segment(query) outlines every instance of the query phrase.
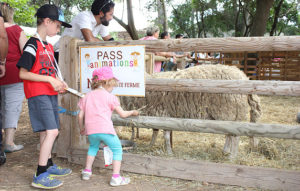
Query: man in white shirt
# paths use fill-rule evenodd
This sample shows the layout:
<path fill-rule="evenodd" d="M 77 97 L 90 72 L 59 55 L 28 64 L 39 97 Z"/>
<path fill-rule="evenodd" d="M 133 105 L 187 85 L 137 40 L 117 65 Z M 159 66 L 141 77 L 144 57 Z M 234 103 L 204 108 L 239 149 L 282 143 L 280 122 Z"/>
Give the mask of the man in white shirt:
<path fill-rule="evenodd" d="M 111 0 L 94 0 L 93 5 L 92 3 L 91 11 L 87 11 L 81 12 L 76 16 L 75 16 L 71 22 L 72 28 L 66 28 L 61 36 L 69 36 L 81 39 L 90 42 L 102 41 L 97 36 L 101 36 L 104 41 L 114 40 L 109 34 L 108 27 L 109 23 L 113 18 L 114 9 L 115 3 Z M 58 52 L 59 46 L 59 40 L 54 46 L 54 50 Z"/>

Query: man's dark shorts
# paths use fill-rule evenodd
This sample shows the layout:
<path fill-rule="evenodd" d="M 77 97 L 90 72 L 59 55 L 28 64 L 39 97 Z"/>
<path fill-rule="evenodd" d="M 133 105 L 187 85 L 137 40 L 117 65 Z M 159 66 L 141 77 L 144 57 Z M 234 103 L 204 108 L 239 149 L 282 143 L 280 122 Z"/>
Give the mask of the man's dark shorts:
<path fill-rule="evenodd" d="M 50 95 L 52 96 L 46 95 L 42 95 L 40 96 L 32 97 L 28 99 L 29 114 L 32 127 L 34 132 L 39 132 L 47 130 L 59 129 L 60 127 L 59 123 L 58 106 L 58 99 L 57 95 Z"/>

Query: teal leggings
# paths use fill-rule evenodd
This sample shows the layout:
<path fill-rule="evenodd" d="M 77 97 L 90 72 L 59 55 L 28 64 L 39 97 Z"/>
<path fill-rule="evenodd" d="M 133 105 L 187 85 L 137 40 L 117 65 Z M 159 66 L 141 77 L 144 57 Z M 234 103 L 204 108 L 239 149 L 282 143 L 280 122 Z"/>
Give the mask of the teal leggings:
<path fill-rule="evenodd" d="M 119 139 L 117 135 L 109 134 L 105 134 L 97 133 L 99 134 L 94 134 L 88 135 L 88 139 L 90 144 L 88 152 L 89 157 L 90 156 L 96 156 L 99 149 L 100 143 L 102 141 L 112 150 L 113 154 L 113 160 L 121 161 L 122 159 L 122 147 Z"/>

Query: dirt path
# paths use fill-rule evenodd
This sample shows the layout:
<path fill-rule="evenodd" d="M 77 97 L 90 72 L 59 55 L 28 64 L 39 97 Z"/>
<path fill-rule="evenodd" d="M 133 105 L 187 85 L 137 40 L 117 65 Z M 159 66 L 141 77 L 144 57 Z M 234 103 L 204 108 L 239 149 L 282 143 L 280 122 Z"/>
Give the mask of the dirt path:
<path fill-rule="evenodd" d="M 123 174 L 130 177 L 132 181 L 132 183 L 126 186 L 114 188 L 108 185 L 111 174 L 111 170 L 96 168 L 94 168 L 93 173 L 94 173 L 90 181 L 82 181 L 80 177 L 80 171 L 83 166 L 69 163 L 64 159 L 54 157 L 54 162 L 61 166 L 70 168 L 74 171 L 71 175 L 59 178 L 64 182 L 64 185 L 56 190 L 74 191 L 85 190 L 87 191 L 92 190 L 100 190 L 104 191 L 108 190 L 121 191 L 170 191 L 174 190 L 185 191 L 216 190 L 257 190 L 255 189 L 245 188 L 204 183 L 193 181 L 186 181 L 177 179 L 149 176 L 123 172 Z M 20 191 L 39 190 L 30 186 L 33 175 L 35 172 L 38 155 L 37 148 L 38 138 L 37 134 L 32 133 L 28 124 L 18 129 L 15 142 L 24 144 L 25 149 L 21 151 L 7 154 L 7 161 L 4 165 L 0 167 L 0 191 L 4 190 L 15 191 Z"/>
<path fill-rule="evenodd" d="M 90 181 L 82 181 L 80 178 L 80 171 L 82 166 L 69 163 L 64 159 L 58 158 L 54 158 L 54 161 L 58 164 L 64 167 L 70 167 L 74 172 L 68 176 L 59 178 L 64 182 L 64 185 L 56 190 L 74 191 L 78 190 L 100 190 L 104 191 L 108 190 L 121 191 L 167 191 L 177 190 L 184 191 L 193 190 L 197 191 L 204 190 L 254 190 L 243 188 L 210 184 L 192 181 L 186 181 L 175 179 L 147 176 L 129 173 L 122 173 L 131 178 L 132 183 L 126 186 L 114 188 L 108 185 L 111 174 L 111 170 L 95 168 L 93 172 L 94 173 Z M 36 149 L 36 142 L 38 141 L 37 137 L 31 136 L 26 136 L 28 141 L 25 142 L 25 149 L 22 151 L 7 154 L 7 163 L 0 167 L 0 191 L 4 190 L 15 191 L 13 190 L 20 191 L 39 190 L 30 186 L 34 172 L 35 174 L 36 167 L 36 163 L 38 155 Z"/>

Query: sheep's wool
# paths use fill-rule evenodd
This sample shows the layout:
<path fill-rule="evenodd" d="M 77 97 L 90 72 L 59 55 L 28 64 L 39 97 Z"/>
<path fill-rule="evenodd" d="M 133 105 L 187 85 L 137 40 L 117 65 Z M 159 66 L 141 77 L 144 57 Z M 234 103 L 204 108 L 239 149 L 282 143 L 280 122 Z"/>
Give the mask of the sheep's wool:
<path fill-rule="evenodd" d="M 248 118 L 250 109 L 250 121 L 255 122 L 258 120 L 261 114 L 261 110 L 259 97 L 255 95 L 229 94 L 209 93 L 172 92 L 168 92 L 146 91 L 146 98 L 124 97 L 121 98 L 121 104 L 126 110 L 137 109 L 146 106 L 142 111 L 143 115 L 154 116 L 199 119 L 223 120 L 236 121 L 246 121 Z M 219 65 L 201 65 L 174 72 L 166 72 L 156 73 L 150 76 L 150 78 L 181 79 L 208 79 L 219 80 L 249 80 L 246 74 L 234 66 Z"/>

